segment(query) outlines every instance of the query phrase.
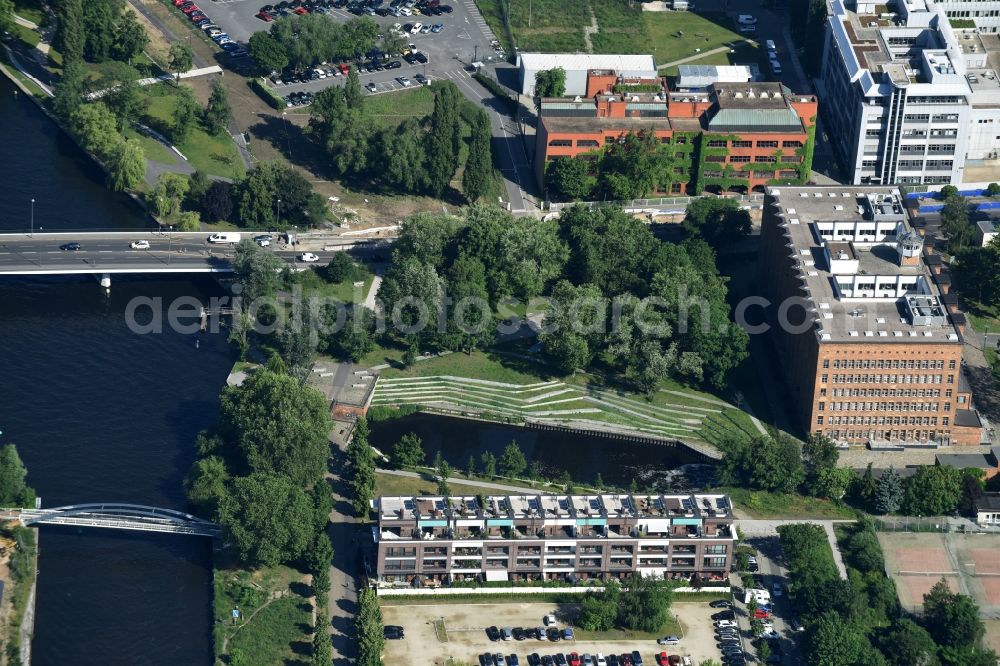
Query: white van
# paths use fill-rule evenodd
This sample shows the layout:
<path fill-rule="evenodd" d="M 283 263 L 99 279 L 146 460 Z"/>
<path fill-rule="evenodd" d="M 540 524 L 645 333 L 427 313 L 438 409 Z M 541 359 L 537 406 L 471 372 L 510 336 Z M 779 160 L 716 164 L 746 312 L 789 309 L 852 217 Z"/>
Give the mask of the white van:
<path fill-rule="evenodd" d="M 776 44 L 772 39 L 768 39 L 765 43 L 766 49 L 769 53 L 776 53 Z"/>
<path fill-rule="evenodd" d="M 212 234 L 208 238 L 208 242 L 216 244 L 238 244 L 241 240 L 241 233 L 225 232 Z"/>

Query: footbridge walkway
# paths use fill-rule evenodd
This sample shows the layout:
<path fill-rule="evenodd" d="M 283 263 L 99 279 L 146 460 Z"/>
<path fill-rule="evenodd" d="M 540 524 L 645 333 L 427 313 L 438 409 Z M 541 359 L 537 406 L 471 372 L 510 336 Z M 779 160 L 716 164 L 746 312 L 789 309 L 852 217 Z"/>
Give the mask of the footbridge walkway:
<path fill-rule="evenodd" d="M 66 525 L 153 532 L 161 532 L 196 535 L 216 538 L 221 536 L 221 527 L 214 523 L 180 511 L 142 505 L 119 503 L 89 503 L 45 509 L 0 508 L 0 520 L 18 520 L 25 526 L 37 524 Z"/>

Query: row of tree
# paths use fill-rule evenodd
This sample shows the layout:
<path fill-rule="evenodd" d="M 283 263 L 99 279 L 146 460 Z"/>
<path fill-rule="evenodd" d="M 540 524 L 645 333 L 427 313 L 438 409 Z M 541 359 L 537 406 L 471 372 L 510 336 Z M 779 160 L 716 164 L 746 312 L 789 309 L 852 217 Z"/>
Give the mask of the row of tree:
<path fill-rule="evenodd" d="M 320 92 L 311 105 L 309 132 L 329 155 L 331 165 L 339 176 L 375 184 L 396 192 L 422 193 L 439 198 L 448 190 L 459 166 L 465 128 L 469 136 L 462 185 L 464 196 L 473 203 L 488 194 L 495 178 L 492 165 L 491 130 L 485 110 L 474 108 L 464 100 L 454 84 L 447 81 L 433 83 L 434 109 L 430 116 L 423 118 L 409 117 L 397 126 L 384 127 L 364 103 L 357 69 L 352 66 L 345 86 L 331 86 Z"/>
<path fill-rule="evenodd" d="M 380 26 L 370 17 L 352 18 L 345 22 L 340 22 L 324 14 L 311 13 L 303 16 L 291 16 L 279 18 L 272 23 L 269 32 L 255 32 L 248 41 L 250 54 L 261 74 L 265 75 L 289 68 L 300 71 L 324 62 L 338 62 L 356 60 L 372 51 L 379 42 Z M 381 38 L 382 50 L 387 53 L 398 54 L 406 42 L 401 36 L 391 31 L 386 31 L 386 35 Z"/>
<path fill-rule="evenodd" d="M 126 10 L 124 0 L 61 0 L 57 5 L 59 20 L 53 46 L 62 54 L 64 63 L 84 59 L 90 62 L 97 63 L 113 60 L 128 62 L 143 52 L 149 43 L 149 38 L 144 28 L 138 20 L 134 10 Z"/>
<path fill-rule="evenodd" d="M 388 333 L 408 345 L 424 348 L 471 349 L 493 341 L 493 313 L 474 309 L 465 311 L 465 330 L 457 326 L 454 317 L 447 317 L 448 326 L 418 326 L 427 313 L 442 313 L 445 294 L 455 302 L 468 297 L 479 299 L 495 311 L 509 298 L 525 302 L 544 295 L 550 302 L 542 338 L 545 354 L 562 372 L 574 372 L 600 359 L 643 390 L 651 390 L 663 377 L 676 376 L 723 385 L 728 372 L 746 357 L 747 334 L 730 320 L 726 281 L 717 270 L 713 248 L 695 236 L 678 245 L 660 242 L 644 223 L 618 209 L 589 210 L 578 206 L 563 211 L 558 222 L 516 219 L 495 207 L 470 207 L 461 218 L 421 214 L 405 222 L 394 252 L 394 265 L 387 273 L 379 295 L 397 327 Z M 655 296 L 657 307 L 645 307 L 640 298 Z"/>
<path fill-rule="evenodd" d="M 848 579 L 841 579 L 834 563 L 827 535 L 821 526 L 809 524 L 784 525 L 778 528 L 783 548 L 795 586 L 791 591 L 793 602 L 808 632 L 805 643 L 807 663 L 825 666 L 939 664 L 943 666 L 983 666 L 996 663 L 997 655 L 991 650 L 985 650 L 979 645 L 985 631 L 976 605 L 969 596 L 952 593 L 943 580 L 924 597 L 924 613 L 920 623 L 901 615 L 894 584 L 886 575 L 881 550 L 870 523 L 863 521 L 852 528 L 842 542 L 842 550 L 848 569 Z"/>
<path fill-rule="evenodd" d="M 616 627 L 628 630 L 652 633 L 661 632 L 670 618 L 669 611 L 672 599 L 671 590 L 664 580 L 653 576 L 634 575 L 620 583 L 610 581 L 601 591 L 587 592 L 581 601 L 577 625 L 586 631 L 607 631 Z"/>
<path fill-rule="evenodd" d="M 976 500 L 983 496 L 985 487 L 983 470 L 973 468 L 959 469 L 942 465 L 928 465 L 918 467 L 913 475 L 905 479 L 891 466 L 875 478 L 870 466 L 852 485 L 852 498 L 862 507 L 880 514 L 892 514 L 897 513 L 910 516 L 939 516 L 950 515 L 957 510 L 971 515 Z"/>
<path fill-rule="evenodd" d="M 329 456 L 328 436 L 332 425 L 325 397 L 287 374 L 280 359 L 253 373 L 239 386 L 224 389 L 221 396 L 220 418 L 214 428 L 198 436 L 198 458 L 185 482 L 189 499 L 200 513 L 219 522 L 225 530 L 227 541 L 234 545 L 242 561 L 252 566 L 299 562 L 316 547 L 319 537 L 326 538 L 324 532 L 332 502 L 330 491 L 324 480 Z"/>
<path fill-rule="evenodd" d="M 0 446 L 0 506 L 9 507 L 21 507 L 34 508 L 35 490 L 26 483 L 27 470 L 20 458 L 15 445 L 10 443 Z"/>
<path fill-rule="evenodd" d="M 367 588 L 360 591 L 358 595 L 358 611 L 354 620 L 357 645 L 357 665 L 362 666 L 380 666 L 385 641 L 383 619 L 376 594 L 373 589 Z"/>

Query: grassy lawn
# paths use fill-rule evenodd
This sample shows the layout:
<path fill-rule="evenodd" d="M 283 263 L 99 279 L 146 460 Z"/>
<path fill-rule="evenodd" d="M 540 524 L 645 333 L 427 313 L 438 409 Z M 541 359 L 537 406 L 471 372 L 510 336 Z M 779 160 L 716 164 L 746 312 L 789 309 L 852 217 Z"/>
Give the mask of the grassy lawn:
<path fill-rule="evenodd" d="M 337 283 L 329 283 L 314 269 L 308 269 L 297 274 L 298 284 L 302 287 L 304 297 L 317 296 L 323 298 L 332 298 L 344 303 L 355 303 L 355 293 L 354 280 L 350 279 Z M 357 293 L 359 300 L 363 302 L 372 282 L 374 275 L 367 264 L 356 263 L 364 273 L 363 279 L 355 280 L 364 283 L 363 287 L 359 288 Z"/>
<path fill-rule="evenodd" d="M 522 384 L 542 382 L 558 378 L 544 370 L 544 366 L 530 364 L 524 361 L 509 358 L 488 352 L 477 351 L 471 354 L 453 353 L 417 362 L 407 368 L 388 368 L 381 373 L 385 377 L 425 377 L 447 375 L 484 379 L 491 381 Z"/>
<path fill-rule="evenodd" d="M 997 350 L 990 348 L 986 348 L 984 351 L 984 355 L 990 367 L 995 380 L 1000 381 L 1000 357 L 998 357 Z"/>
<path fill-rule="evenodd" d="M 8 58 L 6 51 L 0 50 L 0 62 L 4 63 L 4 68 L 23 85 L 26 87 L 35 98 L 43 99 L 47 99 L 48 95 L 35 83 L 15 68 Z"/>
<path fill-rule="evenodd" d="M 214 573 L 214 641 L 216 657 L 222 657 L 224 644 L 228 642 L 227 653 L 234 648 L 239 648 L 247 659 L 246 664 L 268 666 L 278 663 L 297 663 L 294 658 L 312 641 L 305 628 L 311 631 L 311 611 L 307 600 L 298 593 L 307 588 L 301 582 L 303 576 L 296 570 L 283 566 L 249 571 L 217 563 Z M 232 622 L 232 610 L 237 607 L 243 615 L 237 625 Z M 224 552 L 217 559 L 229 559 Z"/>
<path fill-rule="evenodd" d="M 36 47 L 40 41 L 40 34 L 36 31 L 21 25 L 15 23 L 13 34 L 21 41 L 29 47 L 32 48 Z"/>
<path fill-rule="evenodd" d="M 741 38 L 731 28 L 731 21 L 725 14 L 699 14 L 692 12 L 642 12 L 638 2 L 631 8 L 627 0 L 588 0 L 570 3 L 559 0 L 513 0 L 509 3 L 511 26 L 519 49 L 523 51 L 558 52 L 586 51 L 583 29 L 596 18 L 599 31 L 590 38 L 595 53 L 653 54 L 659 64 L 697 54 L 697 49 L 704 51 Z M 499 0 L 475 0 L 496 35 L 505 35 Z M 703 64 L 729 64 L 725 59 L 720 62 Z"/>
<path fill-rule="evenodd" d="M 14 5 L 14 13 L 22 18 L 32 22 L 40 26 L 44 26 L 47 21 L 47 17 L 42 9 L 41 4 L 38 0 L 15 0 Z"/>
<path fill-rule="evenodd" d="M 188 159 L 193 167 L 208 174 L 235 179 L 243 174 L 244 169 L 235 144 L 226 132 L 211 136 L 196 124 L 190 132 L 187 140 L 177 147 Z M 164 83 L 147 87 L 149 104 L 146 114 L 146 122 L 163 133 L 168 133 L 177 98 L 172 84 Z"/>
<path fill-rule="evenodd" d="M 127 139 L 137 139 L 140 143 L 143 149 L 145 157 L 150 160 L 166 164 L 174 164 L 179 158 L 161 143 L 150 137 L 137 132 L 132 128 L 126 128 L 124 134 Z"/>
<path fill-rule="evenodd" d="M 423 117 L 429 115 L 433 111 L 434 95 L 428 86 L 420 86 L 398 92 L 365 96 L 364 103 L 367 111 L 373 116 L 378 118 L 379 125 L 383 127 L 396 126 L 409 117 Z"/>
<path fill-rule="evenodd" d="M 741 509 L 755 519 L 804 518 L 827 519 L 856 519 L 857 513 L 852 509 L 826 500 L 793 494 L 780 494 L 761 491 L 752 491 L 744 488 L 724 487 L 716 490 L 730 495 L 737 508 Z"/>
<path fill-rule="evenodd" d="M 659 631 L 653 632 L 636 631 L 616 628 L 608 631 L 586 631 L 577 627 L 573 629 L 577 641 L 625 641 L 646 640 L 653 641 L 667 635 L 681 635 L 681 628 L 675 618 L 671 618 Z"/>

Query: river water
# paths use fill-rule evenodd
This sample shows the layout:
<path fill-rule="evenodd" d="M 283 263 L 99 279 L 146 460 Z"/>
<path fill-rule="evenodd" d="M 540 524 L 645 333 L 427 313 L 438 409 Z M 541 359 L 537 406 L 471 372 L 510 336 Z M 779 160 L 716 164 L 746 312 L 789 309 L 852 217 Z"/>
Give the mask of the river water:
<path fill-rule="evenodd" d="M 216 417 L 218 394 L 233 360 L 224 335 L 193 337 L 168 332 L 158 335 L 136 335 L 125 326 L 124 305 L 135 296 L 171 298 L 190 295 L 203 298 L 220 291 L 211 279 L 194 277 L 128 278 L 116 276 L 108 296 L 91 276 L 40 278 L 0 277 L 0 339 L 4 344 L 0 370 L 0 442 L 15 442 L 29 470 L 29 479 L 47 508 L 81 502 L 112 501 L 185 509 L 182 480 L 194 457 L 194 435 Z M 34 666 L 74 665 L 166 665 L 211 663 L 211 542 L 199 537 L 61 527 L 41 527 Z M 103 186 L 101 173 L 22 95 L 15 96 L 9 82 L 0 78 L 0 182 L 4 182 L 4 196 L 0 198 L 0 231 L 20 231 L 30 225 L 30 199 L 35 197 L 35 229 L 141 228 L 147 224 L 142 214 L 127 198 L 109 193 Z"/>

